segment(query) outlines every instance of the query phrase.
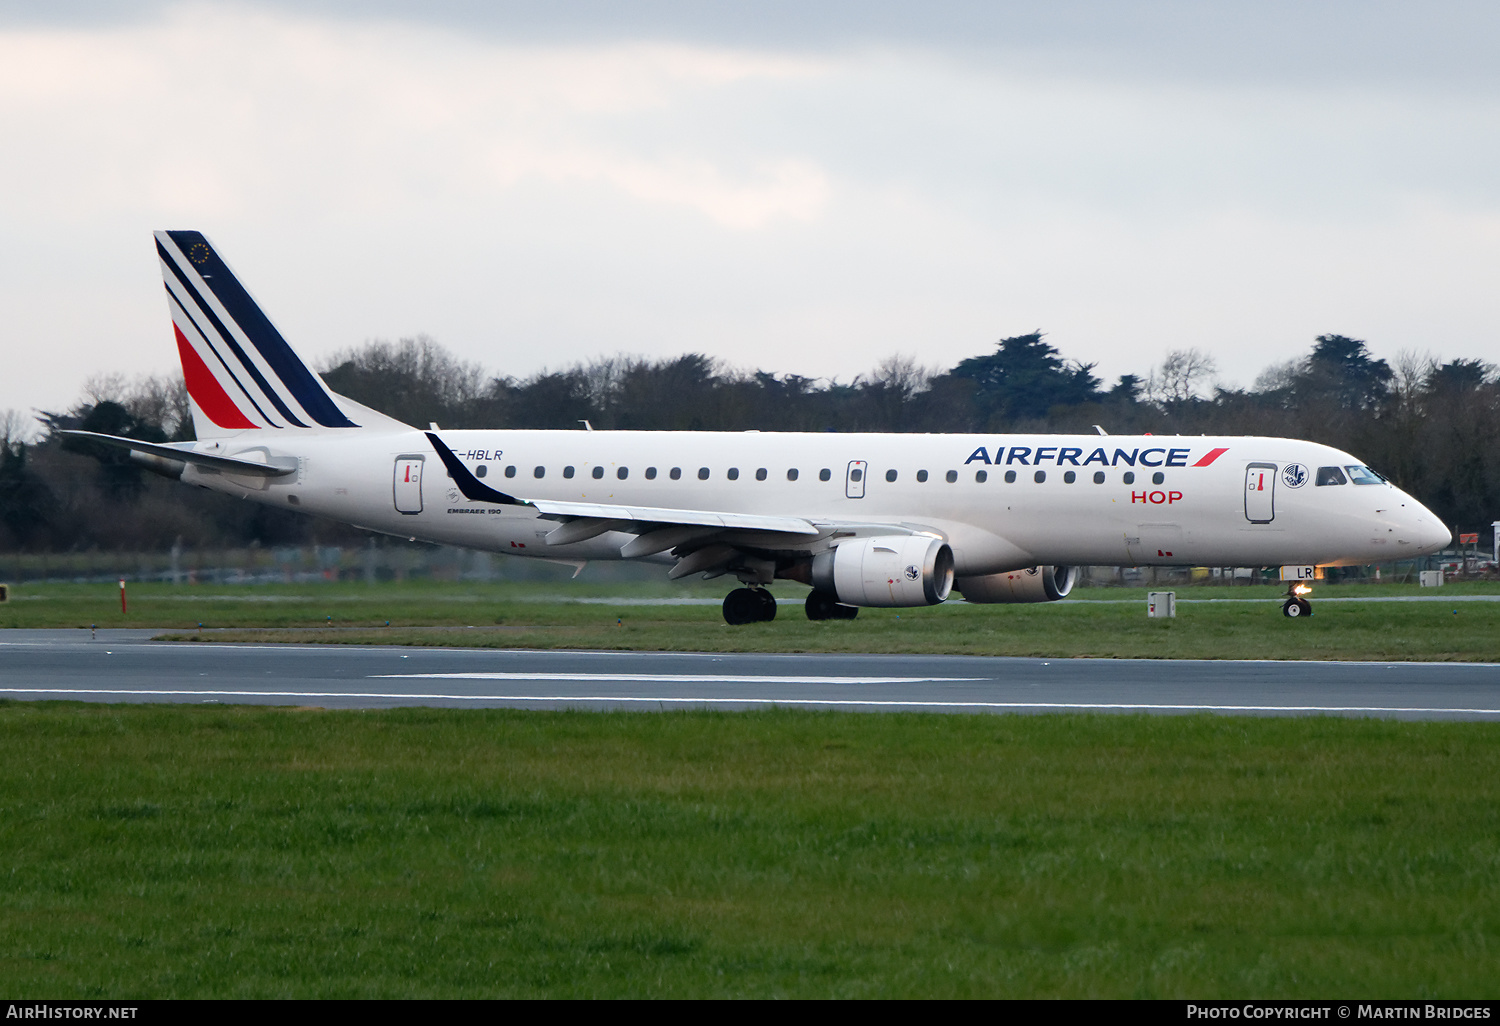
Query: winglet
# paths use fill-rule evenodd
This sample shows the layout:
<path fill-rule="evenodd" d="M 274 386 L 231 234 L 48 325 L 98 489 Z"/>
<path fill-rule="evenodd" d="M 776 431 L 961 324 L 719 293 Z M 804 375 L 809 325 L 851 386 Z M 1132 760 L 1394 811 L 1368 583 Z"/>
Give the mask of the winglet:
<path fill-rule="evenodd" d="M 481 482 L 470 472 L 450 449 L 432 432 L 424 432 L 427 438 L 440 458 L 449 474 L 462 494 L 469 500 L 509 505 L 522 505 L 515 497 L 489 487 Z"/>

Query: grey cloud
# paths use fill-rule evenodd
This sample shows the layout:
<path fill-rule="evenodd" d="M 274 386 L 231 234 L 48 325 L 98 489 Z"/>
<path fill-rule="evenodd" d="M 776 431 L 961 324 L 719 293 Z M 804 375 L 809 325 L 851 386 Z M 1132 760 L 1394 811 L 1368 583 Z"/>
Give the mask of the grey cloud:
<path fill-rule="evenodd" d="M 1425 86 L 1488 91 L 1500 83 L 1500 65 L 1490 54 L 1500 26 L 1500 5 L 1468 0 L 1415 4 L 1393 0 L 1341 0 L 1312 4 L 1296 0 L 1266 0 L 1253 4 L 1183 0 L 1055 0 L 1046 4 L 976 0 L 933 0 L 920 4 L 890 0 L 765 0 L 751 5 L 735 0 L 579 0 L 543 3 L 520 0 L 431 0 L 421 4 L 388 0 L 261 0 L 241 5 L 360 21 L 392 19 L 521 42 L 580 43 L 651 39 L 801 51 L 877 46 L 927 48 L 966 62 L 1022 66 L 1039 73 L 1102 78 L 1250 84 L 1278 87 L 1345 85 Z M 175 6 L 160 0 L 121 4 L 87 0 L 0 0 L 0 25 L 96 25 L 152 20 Z"/>

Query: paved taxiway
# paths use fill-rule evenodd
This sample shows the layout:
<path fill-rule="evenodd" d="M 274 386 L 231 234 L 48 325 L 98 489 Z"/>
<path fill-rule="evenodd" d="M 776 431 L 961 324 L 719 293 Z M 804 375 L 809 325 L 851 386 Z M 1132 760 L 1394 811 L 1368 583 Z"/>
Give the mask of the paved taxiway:
<path fill-rule="evenodd" d="M 208 702 L 377 708 L 407 705 L 474 707 L 664 709 L 689 707 L 750 708 L 772 705 L 875 710 L 1018 712 L 1081 710 L 1302 715 L 1320 714 L 1432 719 L 1491 719 L 1500 717 L 1500 664 L 1051 659 L 943 656 L 639 653 L 438 648 L 156 643 L 143 631 L 9 630 L 0 633 L 0 697 L 22 700 L 66 699 L 105 702 Z"/>

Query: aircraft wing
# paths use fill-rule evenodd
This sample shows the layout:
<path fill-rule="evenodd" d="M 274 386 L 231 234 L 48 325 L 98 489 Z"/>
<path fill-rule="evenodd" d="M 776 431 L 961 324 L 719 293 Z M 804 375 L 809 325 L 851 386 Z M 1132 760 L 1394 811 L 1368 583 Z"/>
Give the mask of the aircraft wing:
<path fill-rule="evenodd" d="M 536 499 L 527 502 L 542 513 L 559 517 L 601 519 L 629 523 L 709 527 L 790 533 L 800 535 L 817 535 L 822 530 L 809 520 L 795 517 L 770 516 L 725 512 L 611 505 Z"/>
<path fill-rule="evenodd" d="M 861 535 L 931 533 L 922 525 L 854 522 L 818 518 L 592 503 L 518 497 L 498 491 L 480 482 L 433 432 L 426 435 L 462 494 L 473 501 L 532 506 L 546 518 L 560 522 L 544 539 L 549 546 L 582 542 L 612 530 L 637 535 L 620 549 L 623 558 L 640 558 L 669 550 L 680 559 L 669 575 L 674 578 L 697 572 L 717 573 L 747 552 L 808 548 L 825 539 Z"/>

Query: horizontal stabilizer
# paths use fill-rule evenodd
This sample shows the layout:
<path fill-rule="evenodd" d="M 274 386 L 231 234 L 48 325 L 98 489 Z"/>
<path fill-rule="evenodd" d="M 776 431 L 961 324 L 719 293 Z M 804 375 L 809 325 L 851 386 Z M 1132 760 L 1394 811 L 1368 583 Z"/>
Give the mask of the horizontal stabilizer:
<path fill-rule="evenodd" d="M 279 477 L 296 473 L 296 459 L 292 457 L 274 457 L 275 462 L 261 462 L 200 452 L 170 444 L 161 444 L 79 430 L 62 430 L 59 434 L 113 447 L 218 470 L 222 472 L 246 476 Z"/>

